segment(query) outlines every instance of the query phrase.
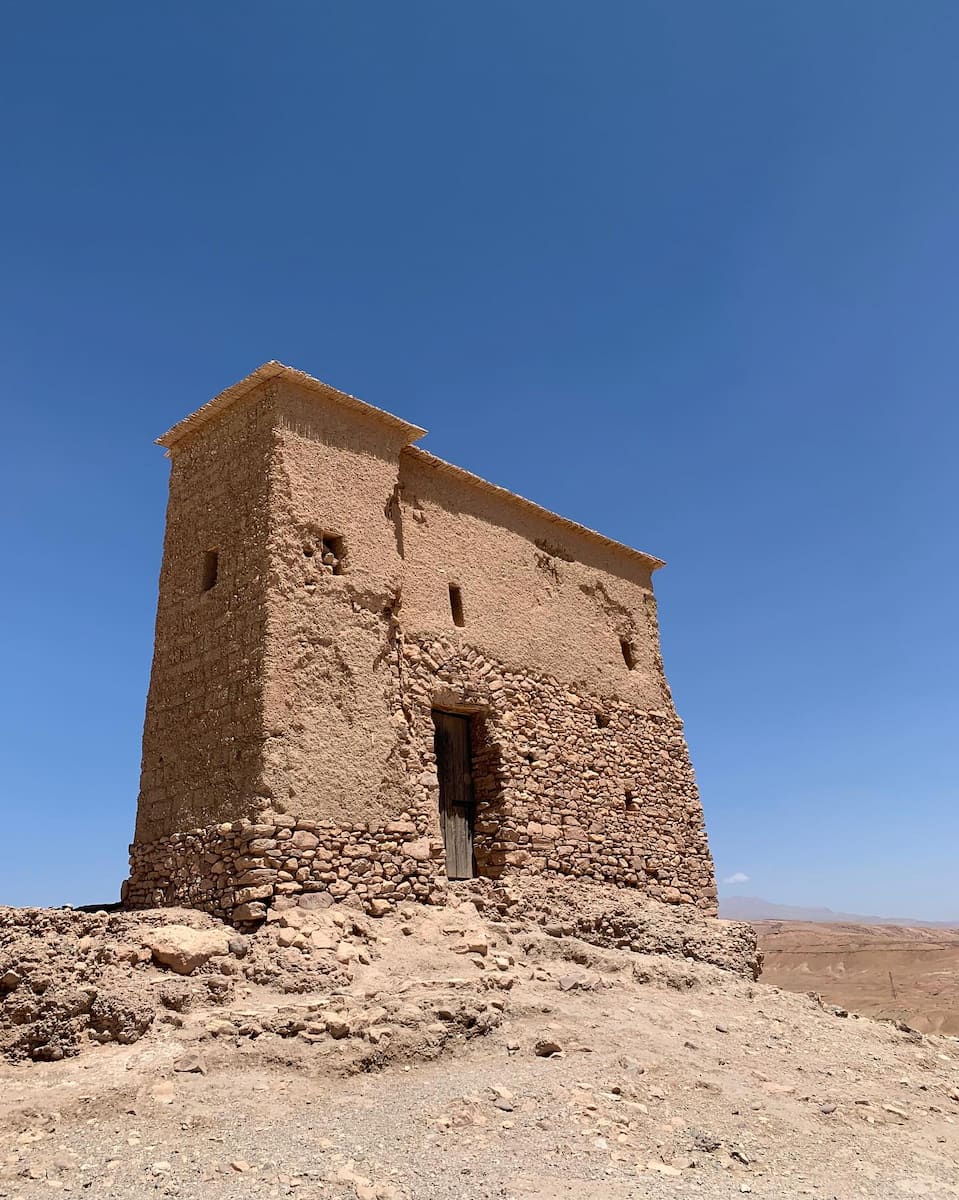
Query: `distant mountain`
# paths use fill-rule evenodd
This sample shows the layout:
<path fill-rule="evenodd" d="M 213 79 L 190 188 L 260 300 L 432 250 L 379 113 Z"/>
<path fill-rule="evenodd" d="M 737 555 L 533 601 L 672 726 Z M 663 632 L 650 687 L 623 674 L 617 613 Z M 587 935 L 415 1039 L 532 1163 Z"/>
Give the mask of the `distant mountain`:
<path fill-rule="evenodd" d="M 777 920 L 831 923 L 891 925 L 938 928 L 959 928 L 959 921 L 932 921 L 901 917 L 887 917 L 837 912 L 824 907 L 808 907 L 779 904 L 755 897 L 731 896 L 720 896 L 719 915 L 727 919 L 747 921 Z"/>

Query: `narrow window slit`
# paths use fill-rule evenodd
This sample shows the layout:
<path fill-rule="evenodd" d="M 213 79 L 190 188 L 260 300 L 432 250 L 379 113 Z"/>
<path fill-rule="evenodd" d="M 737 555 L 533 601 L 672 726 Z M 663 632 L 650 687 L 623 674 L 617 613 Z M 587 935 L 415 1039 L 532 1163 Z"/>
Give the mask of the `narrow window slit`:
<path fill-rule="evenodd" d="M 202 574 L 202 592 L 208 592 L 216 585 L 218 577 L 218 551 L 215 549 L 208 549 L 204 554 Z"/>
<path fill-rule="evenodd" d="M 620 638 L 620 646 L 623 658 L 628 670 L 632 671 L 635 667 L 636 663 L 634 651 L 632 644 L 626 638 Z"/>
<path fill-rule="evenodd" d="M 465 627 L 465 620 L 461 588 L 457 585 L 449 584 L 449 599 L 452 618 L 455 626 L 460 627 Z"/>

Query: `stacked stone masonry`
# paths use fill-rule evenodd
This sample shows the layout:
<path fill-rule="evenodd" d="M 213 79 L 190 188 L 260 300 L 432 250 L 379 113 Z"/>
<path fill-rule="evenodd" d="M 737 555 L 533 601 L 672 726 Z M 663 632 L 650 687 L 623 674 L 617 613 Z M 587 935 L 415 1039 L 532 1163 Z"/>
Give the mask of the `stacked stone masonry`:
<path fill-rule="evenodd" d="M 211 815 L 253 788 L 258 769 L 256 750 L 260 733 L 261 672 L 265 641 L 266 603 L 260 582 L 266 569 L 264 543 L 267 512 L 267 464 L 272 444 L 272 417 L 263 403 L 233 410 L 222 418 L 215 438 L 198 440 L 180 451 L 176 471 L 171 475 L 150 692 L 171 697 L 169 703 L 149 705 L 144 729 L 142 793 L 150 796 L 150 808 L 138 812 L 138 838 L 157 826 L 205 824 Z M 209 546 L 220 546 L 218 569 L 222 582 L 215 592 L 198 587 L 205 552 Z"/>
<path fill-rule="evenodd" d="M 242 819 L 130 847 L 132 869 L 125 900 L 134 906 L 188 905 L 240 922 L 262 918 L 276 897 L 325 892 L 334 901 L 353 895 L 366 905 L 412 898 L 442 904 L 446 886 L 443 845 L 438 826 L 438 781 L 433 746 L 432 710 L 439 690 L 447 706 L 471 715 L 477 807 L 475 851 L 479 875 L 498 878 L 513 871 L 579 877 L 643 890 L 653 898 L 715 911 L 715 884 L 696 785 L 679 719 L 670 711 L 638 712 L 620 701 L 596 699 L 553 680 L 505 669 L 477 651 L 441 641 L 407 645 L 395 638 L 395 692 L 412 794 L 410 806 L 398 820 L 349 828 L 278 813 L 270 823 Z"/>
<path fill-rule="evenodd" d="M 136 831 L 124 897 L 129 906 L 189 905 L 241 923 L 260 919 L 276 903 L 323 904 L 352 897 L 372 910 L 408 897 L 442 904 L 447 886 L 432 712 L 438 709 L 469 717 L 474 798 L 473 846 L 477 874 L 499 879 L 514 873 L 589 879 L 715 913 L 715 881 L 697 788 L 662 663 L 652 575 L 659 562 L 548 513 L 409 445 L 422 431 L 277 364 L 269 364 L 166 435 L 172 468 Z"/>

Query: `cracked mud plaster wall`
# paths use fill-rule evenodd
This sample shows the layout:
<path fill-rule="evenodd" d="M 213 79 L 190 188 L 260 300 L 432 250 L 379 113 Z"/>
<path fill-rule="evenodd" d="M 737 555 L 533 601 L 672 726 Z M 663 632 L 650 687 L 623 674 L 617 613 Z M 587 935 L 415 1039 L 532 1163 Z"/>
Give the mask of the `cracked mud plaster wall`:
<path fill-rule="evenodd" d="M 641 708 L 659 708 L 670 702 L 658 655 L 658 632 L 650 622 L 651 575 L 649 566 L 529 512 L 504 497 L 478 490 L 473 482 L 435 467 L 430 457 L 414 449 L 404 451 L 399 462 L 404 554 L 402 624 L 407 637 L 440 632 L 483 649 L 506 666 L 534 671 L 579 684 L 601 696 L 617 696 Z M 450 582 L 460 587 L 465 623 L 461 630 L 453 627 L 448 590 Z M 627 669 L 619 639 L 631 645 L 635 669 Z"/>
<path fill-rule="evenodd" d="M 408 781 L 393 722 L 402 721 L 390 657 L 394 607 L 403 581 L 392 526 L 383 509 L 394 488 L 401 435 L 378 421 L 332 405 L 320 405 L 312 395 L 285 383 L 278 390 L 276 441 L 271 477 L 270 563 L 264 712 L 263 797 L 277 812 L 291 811 L 313 820 L 332 819 L 344 825 L 387 819 L 403 810 Z M 324 536 L 333 536 L 345 546 L 342 575 L 332 575 L 316 552 Z"/>
<path fill-rule="evenodd" d="M 502 664 L 575 682 L 600 696 L 617 696 L 645 710 L 669 704 L 650 620 L 650 575 L 645 563 L 622 562 L 586 537 L 565 537 L 558 546 L 555 525 L 430 467 L 402 447 L 402 436 L 379 422 L 327 404 L 285 382 L 278 387 L 276 447 L 272 462 L 265 707 L 263 795 L 276 811 L 351 824 L 388 820 L 401 814 L 412 802 L 403 716 L 394 663 L 399 632 L 407 640 L 445 634 L 457 645 L 478 647 Z M 325 570 L 316 552 L 327 534 L 346 547 L 341 575 Z M 450 583 L 461 587 L 465 627 L 454 627 L 449 594 Z M 629 642 L 635 669 L 625 666 L 620 638 Z"/>

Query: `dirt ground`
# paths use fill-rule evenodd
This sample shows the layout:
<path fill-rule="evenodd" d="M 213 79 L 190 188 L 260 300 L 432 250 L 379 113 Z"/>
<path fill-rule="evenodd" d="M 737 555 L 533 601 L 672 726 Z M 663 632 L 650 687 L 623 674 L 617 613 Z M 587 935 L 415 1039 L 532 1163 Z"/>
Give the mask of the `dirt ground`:
<path fill-rule="evenodd" d="M 41 913 L 33 927 L 16 913 L 0 931 L 0 979 L 13 1025 L 43 1032 L 7 1041 L 8 1060 L 0 1066 L 0 1197 L 9 1200 L 66 1192 L 105 1198 L 294 1196 L 301 1200 L 501 1200 L 703 1196 L 942 1197 L 959 1195 L 959 1041 L 836 1012 L 817 999 L 757 983 L 748 928 L 681 916 L 598 889 L 555 900 L 530 892 L 498 904 L 465 886 L 447 909 L 412 908 L 377 919 L 341 912 L 279 913 L 263 928 L 180 976 L 142 947 L 168 921 L 191 920 L 197 931 L 217 932 L 213 918 L 173 913 L 94 918 L 95 932 L 50 931 Z M 71 1038 L 52 1043 L 40 1001 L 65 983 L 51 974 L 75 940 L 74 983 L 104 998 L 112 1018 L 72 1015 Z M 149 1025 L 115 1015 L 121 995 L 155 1008 Z M 13 1003 L 24 978 L 45 973 L 52 979 Z"/>
<path fill-rule="evenodd" d="M 764 956 L 764 980 L 797 991 L 817 990 L 832 1002 L 870 1016 L 902 1019 L 921 1031 L 959 1035 L 959 930 L 920 927 L 781 921 L 754 922 Z"/>

